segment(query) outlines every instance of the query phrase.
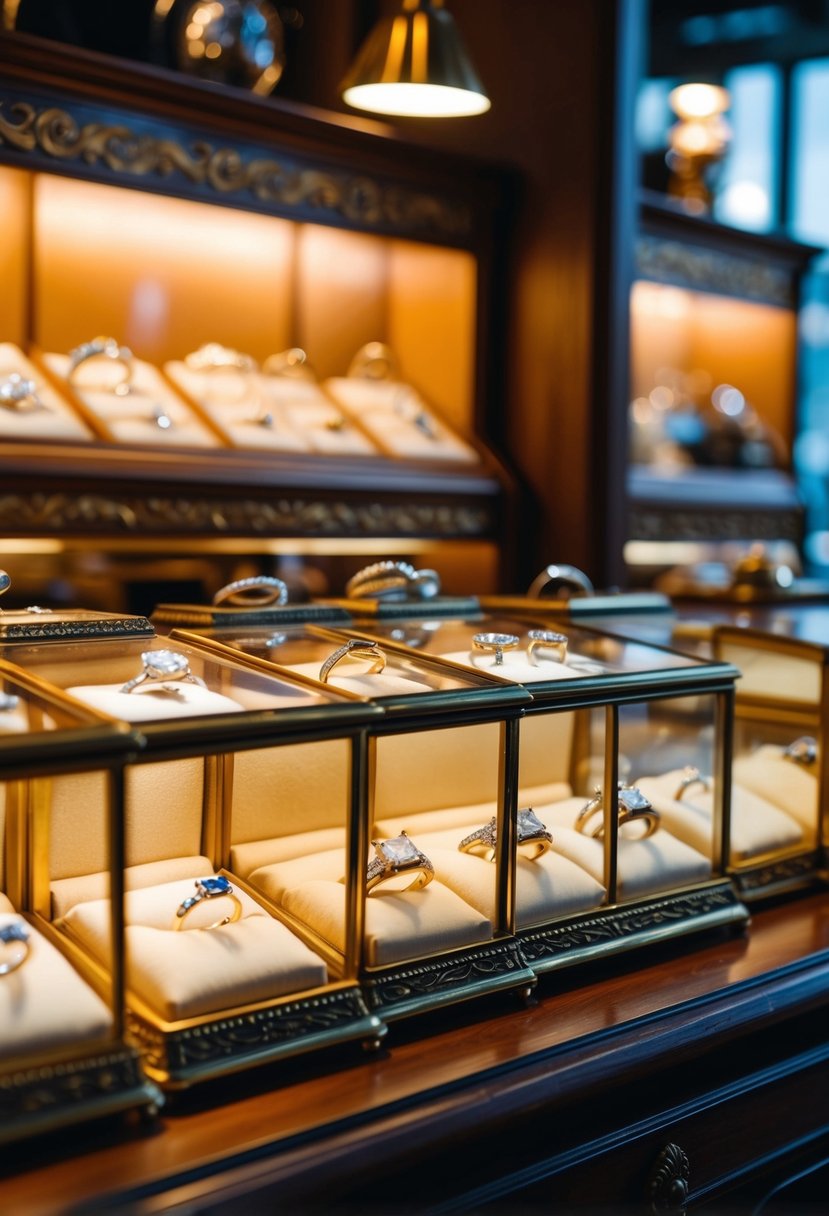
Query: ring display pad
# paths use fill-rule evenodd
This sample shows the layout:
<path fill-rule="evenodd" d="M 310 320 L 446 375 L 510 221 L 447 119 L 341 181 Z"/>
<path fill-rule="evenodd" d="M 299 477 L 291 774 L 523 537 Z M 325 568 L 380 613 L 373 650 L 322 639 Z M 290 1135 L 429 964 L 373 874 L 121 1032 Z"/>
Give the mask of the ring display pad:
<path fill-rule="evenodd" d="M 311 452 L 332 455 L 379 455 L 379 449 L 369 436 L 329 398 L 312 378 L 293 376 L 274 376 L 251 370 L 244 371 L 231 368 L 194 370 L 182 360 L 166 362 L 163 371 L 176 387 L 205 413 L 231 446 L 289 452 Z"/>
<path fill-rule="evenodd" d="M 530 701 L 525 692 L 501 681 L 396 650 L 381 656 L 363 645 L 328 662 L 347 648 L 349 632 L 314 626 L 283 629 L 281 643 L 264 648 L 270 629 L 208 630 L 201 644 L 219 654 L 243 653 L 251 660 L 318 690 L 332 687 L 353 701 L 369 699 L 384 711 L 371 723 L 366 762 L 366 806 L 351 835 L 353 854 L 336 808 L 343 800 L 335 794 L 344 779 L 331 746 L 305 757 L 287 752 L 236 758 L 230 869 L 312 941 L 328 945 L 331 966 L 347 964 L 350 931 L 355 928 L 361 983 L 370 1007 L 387 1020 L 505 988 L 529 989 L 535 979 L 518 951 L 506 892 L 512 888 L 511 857 L 486 866 L 474 900 L 459 886 L 456 874 L 471 858 L 430 857 L 415 835 L 394 842 L 384 830 L 384 821 L 406 814 L 416 826 L 425 812 L 440 817 L 445 806 L 484 805 L 502 818 L 514 759 L 512 742 L 520 712 Z M 349 866 L 353 864 L 358 897 L 354 923 L 343 915 Z M 264 788 L 281 791 L 274 804 L 263 808 L 256 792 Z M 181 632 L 177 636 L 195 642 L 196 635 Z M 390 857 L 401 864 L 397 875 Z"/>
<path fill-rule="evenodd" d="M 0 658 L 0 1018 L 0 1144 L 139 1106 L 154 1111 L 162 1097 L 142 1071 L 138 1052 L 124 1040 L 123 995 L 120 966 L 101 976 L 56 928 L 50 915 L 48 884 L 48 795 L 53 785 L 65 779 L 96 782 L 100 791 L 100 850 L 108 888 L 118 890 L 121 869 L 117 835 L 112 838 L 109 827 L 122 815 L 119 796 L 121 768 L 140 745 L 129 731 L 72 701 L 44 682 Z M 122 957 L 122 923 L 116 901 L 105 900 L 106 931 L 118 958 Z"/>
<path fill-rule="evenodd" d="M 405 622 L 406 639 L 399 638 L 399 624 L 377 620 L 359 623 L 359 635 L 387 651 L 441 660 L 455 671 L 477 672 L 524 688 L 531 698 L 519 727 L 520 761 L 517 806 L 531 807 L 553 836 L 551 848 L 532 862 L 517 852 L 515 927 L 526 959 L 539 972 L 672 936 L 748 919 L 724 865 L 722 799 L 717 806 L 707 847 L 699 849 L 650 815 L 635 828 L 660 822 L 647 840 L 629 840 L 632 827 L 592 836 L 594 828 L 604 828 L 604 808 L 586 830 L 576 831 L 577 812 L 594 796 L 597 787 L 612 788 L 639 773 L 667 771 L 703 755 L 711 772 L 728 772 L 728 759 L 719 740 L 726 736 L 736 670 L 730 664 L 696 659 L 569 621 L 554 628 L 547 621 L 478 614 L 468 619 L 411 617 Z M 567 861 L 567 870 L 549 895 L 541 880 L 542 873 Z M 419 838 L 423 830 L 416 819 L 394 814 L 387 826 L 404 827 Z M 585 902 L 579 904 L 569 880 L 578 875 Z M 471 830 L 488 822 L 484 807 L 476 824 L 469 819 L 462 826 Z M 434 849 L 451 841 L 448 834 L 431 840 Z M 455 890 L 469 890 L 458 876 Z M 649 767 L 656 752 L 661 767 Z M 555 785 L 560 793 L 544 793 Z"/>
<path fill-rule="evenodd" d="M 117 390 L 123 379 L 123 366 L 111 359 L 96 358 L 80 363 L 70 377 L 71 356 L 54 352 L 42 352 L 37 356 L 45 371 L 77 407 L 97 437 L 106 441 L 147 446 L 214 448 L 223 446 L 220 437 L 181 397 L 155 366 L 132 356 L 129 391 L 121 395 Z"/>
<path fill-rule="evenodd" d="M 829 614 L 824 606 L 804 604 L 766 609 L 756 615 L 763 628 L 719 624 L 713 629 L 713 650 L 717 656 L 738 666 L 743 676 L 736 687 L 733 778 L 744 797 L 760 800 L 775 812 L 775 823 L 789 825 L 787 835 L 769 833 L 768 848 L 757 857 L 742 857 L 734 845 L 736 826 L 732 810 L 732 865 L 734 877 L 746 899 L 758 899 L 781 891 L 796 890 L 827 879 L 825 851 L 829 838 L 829 771 L 823 760 L 827 726 L 829 643 Z"/>
<path fill-rule="evenodd" d="M 17 404 L 12 401 L 0 408 L 0 439 L 38 439 L 50 442 L 57 440 L 87 440 L 93 437 L 94 432 L 16 344 L 0 342 L 0 386 L 15 377 L 34 383 L 36 399 L 26 399 Z"/>
<path fill-rule="evenodd" d="M 307 933 L 304 939 L 285 915 L 224 866 L 230 855 L 230 812 L 235 805 L 249 821 L 264 813 L 289 822 L 293 800 L 266 777 L 284 751 L 289 772 L 302 748 L 337 747 L 342 778 L 337 813 L 340 843 L 347 841 L 352 789 L 347 777 L 375 708 L 281 679 L 254 664 L 209 653 L 174 634 L 168 639 L 18 647 L 14 653 L 72 699 L 139 729 L 142 748 L 126 769 L 124 787 L 126 1033 L 142 1051 L 146 1073 L 169 1089 L 348 1039 L 375 1040 L 383 1033 L 382 1023 L 366 1006 L 353 965 L 334 971 Z M 42 795 L 49 834 L 49 872 L 42 914 L 97 974 L 106 978 L 119 961 L 112 952 L 107 922 L 110 879 L 104 857 L 104 788 L 96 772 L 55 777 Z M 301 794 L 309 774 L 295 773 L 292 789 Z M 352 888 L 339 885 L 343 919 Z"/>
<path fill-rule="evenodd" d="M 326 380 L 323 387 L 341 409 L 367 432 L 385 454 L 400 459 L 431 460 L 477 463 L 481 460 L 475 449 L 451 430 L 423 400 L 412 386 L 396 380 L 375 380 L 358 377 L 334 377 Z"/>

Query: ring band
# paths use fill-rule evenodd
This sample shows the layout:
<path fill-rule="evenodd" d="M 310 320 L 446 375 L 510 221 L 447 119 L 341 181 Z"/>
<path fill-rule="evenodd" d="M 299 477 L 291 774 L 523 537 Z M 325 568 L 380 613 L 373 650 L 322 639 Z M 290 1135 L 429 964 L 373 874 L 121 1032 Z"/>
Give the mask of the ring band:
<path fill-rule="evenodd" d="M 500 633 L 480 633 L 473 635 L 472 642 L 473 649 L 495 654 L 493 666 L 503 665 L 503 654 L 505 650 L 511 650 L 517 648 L 520 640 L 517 635 Z"/>
<path fill-rule="evenodd" d="M 244 607 L 261 607 L 271 605 L 284 606 L 288 601 L 288 589 L 286 583 L 277 577 L 261 575 L 236 580 L 222 587 L 213 597 L 212 604 L 216 606 L 223 604 Z"/>
<path fill-rule="evenodd" d="M 31 413 L 50 408 L 42 400 L 37 391 L 36 381 L 30 379 L 26 379 L 17 372 L 13 372 L 0 383 L 0 406 L 13 412 L 22 413 Z M 26 402 L 30 403 L 27 407 Z"/>
<path fill-rule="evenodd" d="M 4 947 L 11 948 L 0 951 L 0 977 L 7 975 L 16 970 L 25 962 L 29 955 L 30 949 L 30 931 L 22 917 L 16 917 L 0 925 L 0 943 Z"/>
<path fill-rule="evenodd" d="M 572 595 L 592 596 L 595 592 L 592 582 L 585 573 L 576 567 L 568 564 L 551 564 L 544 568 L 529 586 L 526 594 L 528 598 L 551 597 L 558 589 L 567 588 Z"/>
<path fill-rule="evenodd" d="M 388 560 L 371 564 L 357 572 L 346 584 L 345 590 L 347 598 L 366 598 L 389 601 L 403 601 L 409 598 L 427 600 L 438 596 L 440 589 L 440 578 L 437 572 L 431 569 L 418 570 L 408 562 Z"/>
<path fill-rule="evenodd" d="M 790 743 L 783 751 L 783 758 L 791 762 L 804 767 L 810 767 L 816 763 L 818 756 L 818 747 L 817 740 L 811 736 L 801 736 Z"/>
<path fill-rule="evenodd" d="M 142 652 L 141 657 L 143 668 L 139 674 L 126 682 L 120 689 L 120 693 L 130 693 L 139 685 L 149 682 L 175 681 L 192 683 L 205 688 L 205 681 L 191 673 L 187 657 L 177 652 L 164 649 Z"/>
<path fill-rule="evenodd" d="M 189 369 L 202 372 L 221 371 L 234 371 L 249 372 L 256 369 L 256 361 L 250 356 L 244 353 L 215 342 L 208 342 L 185 356 L 184 361 Z"/>
<path fill-rule="evenodd" d="M 175 912 L 174 929 L 179 930 L 184 927 L 184 921 L 191 910 L 201 902 L 222 898 L 229 899 L 234 907 L 231 914 L 200 928 L 213 929 L 238 921 L 242 914 L 242 906 L 227 877 L 216 875 L 195 880 L 196 894 L 183 900 Z"/>
<path fill-rule="evenodd" d="M 116 396 L 125 396 L 129 394 L 133 373 L 133 357 L 130 349 L 119 344 L 115 338 L 99 336 L 71 350 L 67 381 L 72 384 L 78 368 L 85 362 L 101 358 L 120 364 L 123 370 L 123 377 L 111 390 Z"/>
<path fill-rule="evenodd" d="M 361 659 L 371 661 L 372 665 L 368 674 L 378 674 L 382 672 L 386 665 L 385 655 L 381 648 L 375 643 L 352 638 L 326 658 L 320 669 L 318 679 L 323 683 L 327 683 L 330 673 L 338 663 L 347 658 Z"/>
<path fill-rule="evenodd" d="M 656 832 L 660 823 L 660 815 L 636 786 L 620 786 L 618 790 L 618 805 L 617 822 L 620 827 L 626 823 L 641 823 L 644 829 L 642 834 L 636 839 L 645 840 Z M 597 787 L 594 795 L 579 812 L 574 825 L 577 831 L 583 834 L 588 834 L 596 840 L 604 837 L 604 825 L 603 818 L 599 819 L 598 825 L 590 832 L 590 822 L 604 807 L 601 788 Z"/>
<path fill-rule="evenodd" d="M 434 879 L 434 868 L 432 863 L 407 835 L 405 830 L 396 837 L 385 840 L 372 840 L 376 855 L 369 863 L 366 872 L 366 891 L 368 895 L 380 885 L 397 877 L 401 874 L 413 873 L 415 877 L 402 891 L 420 891 Z"/>
<path fill-rule="evenodd" d="M 568 636 L 554 631 L 533 629 L 528 632 L 529 643 L 527 649 L 527 656 L 530 663 L 536 666 L 541 662 L 549 661 L 561 664 L 565 663 L 567 655 Z"/>
<path fill-rule="evenodd" d="M 530 807 L 518 810 L 516 841 L 517 848 L 529 860 L 535 860 L 551 848 L 553 841 L 552 835 Z M 459 851 L 481 856 L 491 862 L 495 861 L 497 840 L 497 819 L 493 816 L 487 824 L 466 836 L 458 844 Z"/>
<path fill-rule="evenodd" d="M 680 801 L 689 787 L 699 784 L 702 788 L 704 792 L 711 789 L 710 779 L 702 775 L 699 769 L 695 766 L 686 766 L 682 771 L 679 784 L 673 796 L 675 801 Z"/>

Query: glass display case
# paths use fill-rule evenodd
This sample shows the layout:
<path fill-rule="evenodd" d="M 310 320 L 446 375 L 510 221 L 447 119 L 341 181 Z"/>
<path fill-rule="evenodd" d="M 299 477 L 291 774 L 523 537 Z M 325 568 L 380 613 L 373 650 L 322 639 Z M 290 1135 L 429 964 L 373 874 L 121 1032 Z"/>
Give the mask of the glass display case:
<path fill-rule="evenodd" d="M 285 625 L 226 628 L 171 635 L 229 656 L 241 654 L 316 691 L 330 687 L 354 701 L 374 704 L 384 712 L 370 723 L 364 813 L 355 829 L 359 841 L 354 879 L 357 892 L 353 923 L 360 979 L 369 1007 L 387 1020 L 507 988 L 529 992 L 535 976 L 521 956 L 513 932 L 511 906 L 513 875 L 511 856 L 497 849 L 494 864 L 484 866 L 456 849 L 470 813 L 494 818 L 497 833 L 512 839 L 518 719 L 530 701 L 525 691 L 486 673 L 452 667 L 433 658 L 358 639 L 345 628 Z M 242 817 L 233 816 L 230 863 L 308 937 L 340 967 L 347 947 L 341 916 L 346 859 L 341 826 L 332 829 L 326 805 L 330 795 L 302 776 L 303 831 L 274 827 L 274 839 L 248 846 Z M 279 787 L 292 779 L 281 772 L 272 779 Z"/>
<path fill-rule="evenodd" d="M 122 725 L 113 722 L 6 661 L 0 659 L 0 1021 L 0 1143 L 134 1108 L 153 1113 L 160 1104 L 161 1094 L 142 1072 L 138 1053 L 124 1038 L 122 945 L 123 919 L 121 906 L 123 839 L 120 831 L 124 765 L 140 750 L 141 740 Z M 113 945 L 114 964 L 104 976 L 66 939 L 48 896 L 48 872 L 53 859 L 49 822 L 50 792 L 65 782 L 94 783 L 100 792 L 95 843 L 102 884 L 101 922 Z M 73 824 L 65 824 L 68 845 L 77 860 L 89 843 L 76 815 Z"/>
<path fill-rule="evenodd" d="M 348 949 L 336 970 L 227 867 L 231 819 L 248 847 L 277 819 L 284 830 L 301 819 L 300 789 L 324 790 L 326 822 L 339 828 L 345 851 L 353 849 L 351 823 L 360 822 L 367 723 L 381 711 L 321 688 L 315 690 L 175 640 L 152 637 L 95 640 L 94 635 L 56 643 L 21 641 L 6 648 L 32 677 L 61 689 L 72 703 L 110 722 L 130 723 L 143 745 L 125 771 L 123 823 L 125 958 L 107 930 L 111 913 L 105 847 L 105 788 L 99 772 L 72 772 L 54 776 L 40 791 L 38 818 L 48 836 L 48 870 L 39 871 L 31 895 L 33 909 L 103 983 L 124 969 L 127 1036 L 140 1048 L 148 1076 L 171 1088 L 348 1039 L 376 1042 L 384 1031 L 379 1019 L 366 1009 Z M 341 924 L 355 898 L 347 867 L 339 891 Z M 293 784 L 282 788 L 272 782 L 284 751 Z"/>

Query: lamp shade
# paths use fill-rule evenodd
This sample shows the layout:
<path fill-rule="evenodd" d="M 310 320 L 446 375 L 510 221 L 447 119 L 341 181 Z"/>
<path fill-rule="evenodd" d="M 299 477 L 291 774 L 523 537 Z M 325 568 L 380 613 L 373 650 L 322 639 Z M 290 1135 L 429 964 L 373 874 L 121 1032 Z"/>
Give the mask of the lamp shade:
<path fill-rule="evenodd" d="M 403 9 L 397 16 L 382 18 L 370 33 L 341 85 L 341 95 L 348 105 L 373 112 L 394 115 L 437 117 L 463 116 L 483 113 L 490 108 L 490 102 L 463 46 L 454 19 L 439 0 L 404 0 Z"/>

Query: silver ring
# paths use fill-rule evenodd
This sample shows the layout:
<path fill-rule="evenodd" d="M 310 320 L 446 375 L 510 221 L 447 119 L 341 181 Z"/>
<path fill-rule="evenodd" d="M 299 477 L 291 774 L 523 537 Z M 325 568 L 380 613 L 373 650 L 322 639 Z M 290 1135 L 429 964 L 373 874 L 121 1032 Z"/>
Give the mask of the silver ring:
<path fill-rule="evenodd" d="M 635 822 L 643 825 L 643 832 L 637 839 L 644 840 L 654 834 L 659 827 L 661 817 L 642 792 L 636 786 L 624 786 L 620 783 L 618 790 L 618 825 Z M 601 815 L 597 825 L 590 831 L 591 820 L 604 808 L 602 789 L 597 787 L 593 797 L 581 808 L 574 825 L 576 830 L 583 834 L 588 834 L 596 840 L 604 837 L 604 821 Z"/>
<path fill-rule="evenodd" d="M 549 661 L 561 664 L 565 663 L 567 655 L 568 636 L 554 631 L 532 629 L 528 633 L 529 644 L 527 648 L 527 656 L 530 663 L 536 666 L 541 662 Z"/>
<path fill-rule="evenodd" d="M 0 953 L 0 977 L 7 975 L 16 970 L 27 960 L 30 950 L 30 931 L 24 919 L 18 916 L 0 926 L 0 943 L 4 948 Z"/>
<path fill-rule="evenodd" d="M 187 658 L 178 652 L 164 649 L 146 651 L 141 654 L 143 669 L 139 674 L 128 681 L 119 689 L 120 693 L 130 693 L 138 686 L 145 683 L 158 683 L 166 691 L 174 691 L 163 682 L 168 681 L 192 683 L 204 688 L 206 683 L 191 672 Z"/>
<path fill-rule="evenodd" d="M 30 413 L 50 409 L 39 396 L 35 380 L 23 378 L 18 372 L 13 372 L 0 383 L 0 406 L 13 412 L 22 413 Z"/>
<path fill-rule="evenodd" d="M 261 607 L 274 604 L 281 607 L 288 603 L 288 589 L 286 583 L 277 577 L 261 575 L 236 580 L 219 589 L 212 598 L 213 605 L 229 604 L 242 607 Z"/>
<path fill-rule="evenodd" d="M 516 847 L 530 860 L 534 860 L 550 849 L 553 842 L 553 836 L 531 808 L 522 808 L 517 813 Z M 459 851 L 475 854 L 481 854 L 488 861 L 494 861 L 496 856 L 497 834 L 497 819 L 493 816 L 488 823 L 463 838 L 458 845 Z"/>
<path fill-rule="evenodd" d="M 384 670 L 386 663 L 385 655 L 382 649 L 375 643 L 353 638 L 326 658 L 320 669 L 318 679 L 323 683 L 327 683 L 330 673 L 338 663 L 348 658 L 366 660 L 370 661 L 372 665 L 368 674 L 379 674 Z"/>
<path fill-rule="evenodd" d="M 503 654 L 505 650 L 511 650 L 517 648 L 520 640 L 517 635 L 501 633 L 476 633 L 471 640 L 473 649 L 495 654 L 493 666 L 503 665 Z"/>
<path fill-rule="evenodd" d="M 680 801 L 687 790 L 693 786 L 699 784 L 705 792 L 711 789 L 710 779 L 703 776 L 697 766 L 688 766 L 683 768 L 680 778 L 679 784 L 673 796 L 675 801 Z"/>
<path fill-rule="evenodd" d="M 577 567 L 567 564 L 550 564 L 531 583 L 526 594 L 530 598 L 540 598 L 545 592 L 550 594 L 552 590 L 561 587 L 569 588 L 575 595 L 593 596 L 595 588 L 589 578 Z"/>
<path fill-rule="evenodd" d="M 203 372 L 208 372 L 220 370 L 232 370 L 246 372 L 254 371 L 257 365 L 255 360 L 251 356 L 216 342 L 208 342 L 184 357 L 185 364 L 192 370 Z"/>
<path fill-rule="evenodd" d="M 72 383 L 78 368 L 85 362 L 101 358 L 120 364 L 123 370 L 123 377 L 112 390 L 116 396 L 125 396 L 129 394 L 133 373 L 133 357 L 130 348 L 119 344 L 113 337 L 99 336 L 71 350 L 69 356 L 70 360 L 67 381 Z"/>
<path fill-rule="evenodd" d="M 790 743 L 783 751 L 784 759 L 804 767 L 810 767 L 816 763 L 818 756 L 818 747 L 817 740 L 811 736 L 801 736 Z"/>
<path fill-rule="evenodd" d="M 346 594 L 348 598 L 363 598 L 399 602 L 409 599 L 431 599 L 438 595 L 440 590 L 440 578 L 437 572 L 431 569 L 418 570 L 408 562 L 388 560 L 371 564 L 357 572 L 346 584 Z"/>
<path fill-rule="evenodd" d="M 352 359 L 347 372 L 347 376 L 375 380 L 398 380 L 398 365 L 396 356 L 389 345 L 376 341 L 372 341 L 363 345 L 355 354 Z"/>

